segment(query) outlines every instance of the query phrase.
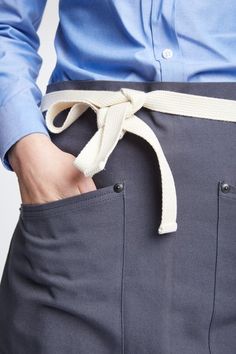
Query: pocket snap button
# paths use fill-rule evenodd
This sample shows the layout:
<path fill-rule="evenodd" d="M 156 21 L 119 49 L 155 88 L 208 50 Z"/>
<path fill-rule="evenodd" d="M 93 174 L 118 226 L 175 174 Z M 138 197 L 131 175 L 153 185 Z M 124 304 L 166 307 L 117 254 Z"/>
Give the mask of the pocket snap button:
<path fill-rule="evenodd" d="M 124 183 L 116 183 L 113 188 L 116 193 L 117 191 L 117 193 L 122 191 L 124 187 L 123 184 Z"/>
<path fill-rule="evenodd" d="M 228 193 L 230 190 L 230 185 L 224 182 L 224 183 L 221 184 L 221 189 L 223 193 Z"/>

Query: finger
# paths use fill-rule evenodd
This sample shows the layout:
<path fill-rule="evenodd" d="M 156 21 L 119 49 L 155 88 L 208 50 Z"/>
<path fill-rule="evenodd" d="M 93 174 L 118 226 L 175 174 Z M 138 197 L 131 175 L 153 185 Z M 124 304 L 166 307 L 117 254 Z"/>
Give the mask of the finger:
<path fill-rule="evenodd" d="M 85 177 L 87 176 L 79 178 L 78 187 L 81 193 L 84 193 L 95 190 L 97 189 L 95 183 L 94 184 L 93 178 L 89 177 Z"/>

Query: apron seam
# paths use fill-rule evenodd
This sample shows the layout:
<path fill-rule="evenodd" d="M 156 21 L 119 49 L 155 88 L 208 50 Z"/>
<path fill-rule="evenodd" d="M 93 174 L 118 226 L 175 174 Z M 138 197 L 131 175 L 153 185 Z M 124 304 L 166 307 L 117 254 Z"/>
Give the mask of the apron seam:
<path fill-rule="evenodd" d="M 124 301 L 125 281 L 125 262 L 126 242 L 126 183 L 124 183 L 123 201 L 123 249 L 122 256 L 123 254 L 122 265 L 121 284 L 121 354 L 125 354 L 125 333 L 124 314 Z"/>
<path fill-rule="evenodd" d="M 220 211 L 220 201 L 219 190 L 218 188 L 217 209 L 217 214 L 216 233 L 216 246 L 215 255 L 214 274 L 214 278 L 213 297 L 212 308 L 210 321 L 208 331 L 208 344 L 209 354 L 213 354 L 212 350 L 211 341 L 212 328 L 214 321 L 215 316 L 216 298 L 216 293 L 217 273 L 218 255 L 219 231 Z"/>

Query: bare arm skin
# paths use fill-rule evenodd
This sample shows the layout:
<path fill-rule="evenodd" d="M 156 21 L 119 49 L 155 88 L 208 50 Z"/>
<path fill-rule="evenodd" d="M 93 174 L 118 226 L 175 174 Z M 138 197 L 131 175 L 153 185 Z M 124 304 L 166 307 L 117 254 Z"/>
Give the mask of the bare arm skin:
<path fill-rule="evenodd" d="M 40 133 L 32 133 L 22 138 L 15 144 L 11 148 L 8 153 L 9 161 L 18 179 L 22 203 L 44 203 L 87 192 L 97 189 L 95 184 L 92 178 L 84 176 L 72 163 L 76 156 L 63 151 L 56 146 L 47 135 Z"/>

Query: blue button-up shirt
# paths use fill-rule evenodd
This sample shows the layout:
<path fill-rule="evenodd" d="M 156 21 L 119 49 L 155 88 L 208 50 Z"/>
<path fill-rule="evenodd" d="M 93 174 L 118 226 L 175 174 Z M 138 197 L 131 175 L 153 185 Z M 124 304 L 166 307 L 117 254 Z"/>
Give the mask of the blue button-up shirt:
<path fill-rule="evenodd" d="M 116 80 L 139 81 L 177 81 L 181 82 L 212 81 L 236 81 L 236 1 L 232 0 L 193 1 L 178 0 L 61 0 L 59 6 L 59 24 L 54 42 L 57 55 L 57 61 L 48 83 L 64 80 Z M 31 133 L 39 132 L 49 134 L 39 107 L 42 93 L 35 83 L 43 60 L 38 54 L 39 40 L 37 32 L 45 8 L 46 0 L 0 0 L 0 157 L 3 164 L 8 170 L 12 170 L 7 157 L 8 149 L 21 138 Z"/>

